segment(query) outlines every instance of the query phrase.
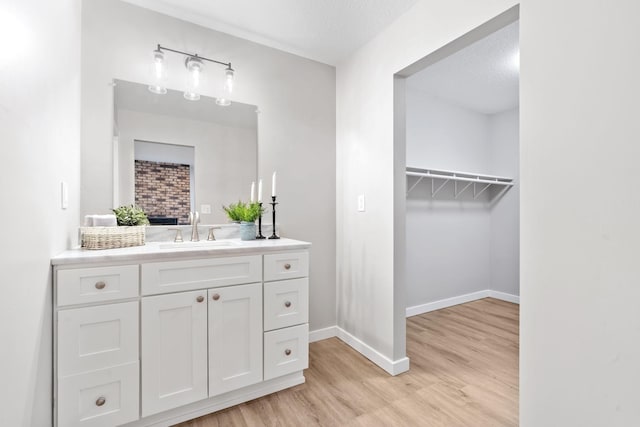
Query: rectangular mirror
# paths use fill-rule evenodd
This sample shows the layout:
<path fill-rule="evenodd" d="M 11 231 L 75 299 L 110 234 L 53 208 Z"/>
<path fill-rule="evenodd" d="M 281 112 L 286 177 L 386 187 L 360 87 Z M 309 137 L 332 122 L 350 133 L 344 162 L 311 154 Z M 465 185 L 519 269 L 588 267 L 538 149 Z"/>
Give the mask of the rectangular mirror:
<path fill-rule="evenodd" d="M 187 101 L 181 92 L 169 89 L 165 95 L 152 94 L 145 85 L 115 79 L 114 98 L 114 170 L 115 174 L 114 199 L 118 205 L 136 204 L 144 209 L 153 224 L 188 224 L 188 212 L 196 210 L 201 212 L 201 223 L 225 223 L 227 219 L 221 207 L 240 199 L 248 201 L 251 183 L 256 181 L 258 163 L 257 106 L 234 102 L 226 107 L 217 105 L 214 98 L 201 96 L 199 101 Z"/>

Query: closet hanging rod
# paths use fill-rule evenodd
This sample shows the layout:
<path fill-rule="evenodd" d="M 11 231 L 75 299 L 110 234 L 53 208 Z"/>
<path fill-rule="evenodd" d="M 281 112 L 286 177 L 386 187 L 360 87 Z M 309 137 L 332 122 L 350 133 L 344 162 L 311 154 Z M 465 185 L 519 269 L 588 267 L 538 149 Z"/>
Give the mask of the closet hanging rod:
<path fill-rule="evenodd" d="M 477 183 L 494 184 L 508 186 L 513 186 L 514 184 L 511 178 L 497 177 L 491 177 L 484 175 L 475 175 L 478 177 L 468 177 L 473 174 L 452 172 L 452 175 L 442 174 L 427 172 L 421 172 L 407 171 L 405 175 L 410 176 L 425 177 L 439 179 Z M 467 176 L 458 176 L 458 174 L 465 175 Z"/>

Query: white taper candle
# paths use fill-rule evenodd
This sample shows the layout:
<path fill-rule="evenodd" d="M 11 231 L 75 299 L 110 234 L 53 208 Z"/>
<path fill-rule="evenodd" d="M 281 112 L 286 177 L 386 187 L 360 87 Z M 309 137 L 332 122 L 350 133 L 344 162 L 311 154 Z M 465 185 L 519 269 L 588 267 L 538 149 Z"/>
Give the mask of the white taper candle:
<path fill-rule="evenodd" d="M 275 197 L 276 195 L 276 173 L 274 170 L 272 177 L 272 197 Z"/>
<path fill-rule="evenodd" d="M 258 200 L 257 200 L 260 204 L 262 201 L 262 180 L 261 178 L 258 182 Z"/>

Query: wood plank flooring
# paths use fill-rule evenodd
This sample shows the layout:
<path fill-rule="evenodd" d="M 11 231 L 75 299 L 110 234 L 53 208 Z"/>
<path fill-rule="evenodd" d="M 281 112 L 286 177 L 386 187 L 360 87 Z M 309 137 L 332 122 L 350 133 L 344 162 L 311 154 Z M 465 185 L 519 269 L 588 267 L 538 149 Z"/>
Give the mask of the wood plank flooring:
<path fill-rule="evenodd" d="M 182 427 L 291 426 L 358 426 L 493 427 L 518 425 L 518 390 L 519 306 L 507 302 L 488 298 L 412 317 L 407 319 L 407 352 L 411 362 L 410 372 L 392 377 L 338 339 L 334 338 L 310 344 L 310 368 L 304 372 L 307 383 L 181 424 Z"/>

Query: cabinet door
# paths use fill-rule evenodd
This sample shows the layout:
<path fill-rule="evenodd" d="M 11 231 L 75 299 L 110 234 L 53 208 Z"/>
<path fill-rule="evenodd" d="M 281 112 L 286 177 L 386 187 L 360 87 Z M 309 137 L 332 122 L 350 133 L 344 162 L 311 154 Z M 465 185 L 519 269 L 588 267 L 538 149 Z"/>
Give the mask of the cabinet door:
<path fill-rule="evenodd" d="M 263 370 L 262 361 L 262 284 L 256 284 L 232 286 L 221 288 L 210 289 L 208 297 L 209 323 L 209 395 L 213 396 L 244 387 L 262 381 Z"/>
<path fill-rule="evenodd" d="M 142 401 L 142 415 L 146 416 L 193 402 L 207 397 L 207 310 L 206 291 L 202 290 L 142 298 L 141 309 L 141 319 Z"/>

